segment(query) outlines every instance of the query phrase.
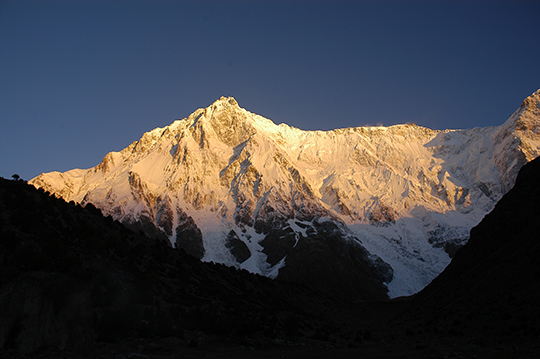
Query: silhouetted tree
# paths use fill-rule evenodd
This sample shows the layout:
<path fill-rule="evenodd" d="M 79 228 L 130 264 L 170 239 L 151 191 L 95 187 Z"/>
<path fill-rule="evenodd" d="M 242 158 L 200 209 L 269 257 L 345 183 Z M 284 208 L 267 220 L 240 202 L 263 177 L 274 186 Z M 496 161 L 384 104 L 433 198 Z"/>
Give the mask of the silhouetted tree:
<path fill-rule="evenodd" d="M 18 181 L 20 180 L 20 176 L 17 174 L 13 174 L 12 177 L 14 181 Z"/>

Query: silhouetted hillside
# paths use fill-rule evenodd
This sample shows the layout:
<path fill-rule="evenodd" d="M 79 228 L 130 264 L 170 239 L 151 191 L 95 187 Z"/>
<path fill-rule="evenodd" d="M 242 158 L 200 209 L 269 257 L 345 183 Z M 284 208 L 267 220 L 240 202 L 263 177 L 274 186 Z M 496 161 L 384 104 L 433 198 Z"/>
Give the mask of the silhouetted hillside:
<path fill-rule="evenodd" d="M 163 241 L 145 237 L 102 215 L 92 206 L 82 207 L 56 198 L 21 181 L 0 180 L 0 357 L 42 357 L 103 358 L 128 357 L 130 352 L 141 358 L 243 358 L 262 357 L 309 358 L 316 353 L 318 358 L 441 358 L 445 357 L 512 358 L 535 357 L 540 351 L 540 268 L 538 264 L 540 232 L 540 161 L 535 160 L 522 169 L 514 187 L 471 233 L 471 240 L 456 255 L 449 267 L 428 287 L 413 298 L 355 303 L 336 300 L 298 285 L 280 282 L 220 265 L 204 263 Z"/>
<path fill-rule="evenodd" d="M 539 343 L 540 333 L 540 160 L 534 160 L 521 169 L 514 188 L 499 201 L 493 211 L 486 216 L 479 225 L 472 229 L 469 242 L 457 252 L 449 266 L 429 285 L 416 296 L 412 308 L 401 320 L 409 325 L 410 331 L 435 333 L 466 338 L 477 344 L 496 343 L 510 347 L 522 343 Z"/>
<path fill-rule="evenodd" d="M 328 342 L 335 335 L 329 335 L 340 323 L 331 300 L 297 285 L 282 283 L 224 266 L 201 262 L 180 250 L 173 249 L 165 242 L 147 238 L 142 232 L 136 233 L 111 219 L 101 216 L 100 211 L 89 205 L 85 208 L 62 200 L 22 182 L 0 179 L 0 331 L 0 348 L 9 353 L 30 353 L 45 347 L 52 347 L 69 352 L 91 353 L 97 341 L 113 342 L 135 337 L 172 337 L 187 345 L 194 345 L 205 338 L 220 337 L 233 342 L 244 341 L 265 343 L 295 340 L 311 336 Z"/>

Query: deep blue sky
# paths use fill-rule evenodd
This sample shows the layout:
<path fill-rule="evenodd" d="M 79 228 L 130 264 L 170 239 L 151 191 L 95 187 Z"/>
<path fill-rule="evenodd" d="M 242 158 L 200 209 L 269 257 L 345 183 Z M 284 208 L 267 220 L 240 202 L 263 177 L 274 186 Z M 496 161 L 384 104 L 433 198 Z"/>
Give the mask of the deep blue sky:
<path fill-rule="evenodd" d="M 540 1 L 339 1 L 267 1 L 261 0 L 239 1 L 12 1 L 0 0 L 0 175 L 9 179 L 15 172 L 26 180 L 44 172 L 90 167 L 99 163 L 107 152 L 120 150 L 149 130 L 170 124 L 173 120 L 186 117 L 198 108 L 208 106 L 222 95 L 235 97 L 241 106 L 275 121 L 304 129 L 328 129 L 365 125 L 411 123 L 437 129 L 501 125 L 523 100 L 540 87 Z"/>

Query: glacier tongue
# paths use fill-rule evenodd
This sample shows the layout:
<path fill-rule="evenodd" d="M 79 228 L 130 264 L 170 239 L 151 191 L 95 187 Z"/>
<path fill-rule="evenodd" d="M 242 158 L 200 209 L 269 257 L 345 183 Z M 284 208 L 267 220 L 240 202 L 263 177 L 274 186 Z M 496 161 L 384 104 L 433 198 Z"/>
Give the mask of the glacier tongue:
<path fill-rule="evenodd" d="M 520 108 L 500 127 L 437 131 L 410 124 L 385 127 L 365 127 L 338 129 L 330 131 L 304 131 L 284 124 L 276 125 L 270 120 L 241 108 L 234 98 L 222 97 L 213 104 L 167 126 L 150 131 L 122 151 L 108 153 L 101 163 L 93 168 L 41 174 L 29 182 L 71 201 L 92 203 L 106 215 L 149 231 L 151 226 L 178 247 L 201 259 L 231 265 L 264 275 L 302 282 L 327 292 L 339 292 L 341 284 L 363 299 L 388 295 L 392 297 L 411 294 L 423 288 L 449 263 L 451 254 L 467 241 L 469 232 L 513 185 L 519 168 L 540 154 L 540 90 L 526 99 Z"/>

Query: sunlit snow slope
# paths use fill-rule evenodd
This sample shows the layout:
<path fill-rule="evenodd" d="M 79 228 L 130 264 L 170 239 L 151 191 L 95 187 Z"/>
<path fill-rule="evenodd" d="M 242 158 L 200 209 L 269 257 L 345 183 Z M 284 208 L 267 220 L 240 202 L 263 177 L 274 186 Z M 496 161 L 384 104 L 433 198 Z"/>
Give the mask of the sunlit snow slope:
<path fill-rule="evenodd" d="M 518 171 L 524 164 L 538 156 L 540 149 L 540 91 L 536 91 L 503 125 L 497 127 L 436 131 L 410 124 L 387 127 L 364 127 L 319 131 L 306 131 L 273 122 L 239 107 L 235 99 L 222 97 L 206 109 L 199 109 L 185 119 L 176 121 L 169 126 L 152 130 L 120 152 L 110 152 L 95 168 L 42 174 L 30 182 L 70 201 L 92 203 L 108 215 L 123 222 L 153 224 L 168 236 L 171 243 L 204 260 L 234 265 L 268 276 L 300 281 L 322 290 L 338 291 L 336 278 L 341 278 L 363 298 L 381 297 L 380 284 L 390 297 L 412 294 L 427 285 L 450 262 L 450 255 L 467 241 L 469 232 L 513 185 Z"/>

